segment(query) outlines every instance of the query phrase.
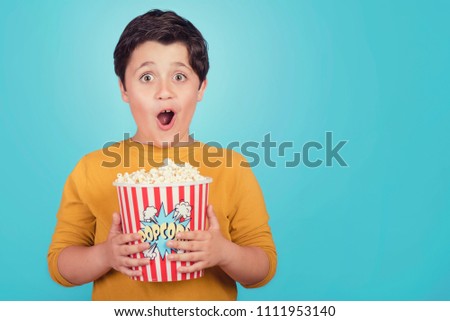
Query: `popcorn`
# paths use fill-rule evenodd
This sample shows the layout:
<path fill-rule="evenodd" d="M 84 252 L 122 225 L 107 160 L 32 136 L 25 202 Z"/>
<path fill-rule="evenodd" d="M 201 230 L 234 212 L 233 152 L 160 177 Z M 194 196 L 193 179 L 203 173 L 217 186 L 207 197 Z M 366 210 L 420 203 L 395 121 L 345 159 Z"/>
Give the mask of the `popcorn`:
<path fill-rule="evenodd" d="M 117 174 L 117 178 L 114 183 L 141 184 L 151 184 L 182 183 L 203 181 L 207 178 L 199 174 L 199 170 L 188 163 L 181 165 L 174 163 L 171 159 L 167 159 L 167 165 L 157 168 L 153 168 L 146 172 L 143 168 L 130 174 L 126 172 L 125 174 Z"/>

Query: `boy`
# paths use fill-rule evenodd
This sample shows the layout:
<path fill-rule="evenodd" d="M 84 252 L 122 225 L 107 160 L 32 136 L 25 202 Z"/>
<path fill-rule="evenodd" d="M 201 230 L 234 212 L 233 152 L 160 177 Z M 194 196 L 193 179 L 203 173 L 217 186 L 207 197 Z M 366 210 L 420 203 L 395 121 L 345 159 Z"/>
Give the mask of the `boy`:
<path fill-rule="evenodd" d="M 134 19 L 124 30 L 114 51 L 114 63 L 122 98 L 129 105 L 137 127 L 136 133 L 132 138 L 84 156 L 67 179 L 57 216 L 58 220 L 48 254 L 49 271 L 53 279 L 62 285 L 70 286 L 94 282 L 92 299 L 97 300 L 235 300 L 237 296 L 236 281 L 247 287 L 259 287 L 270 281 L 276 270 L 276 254 L 261 190 L 252 172 L 241 155 L 214 148 L 189 139 L 189 126 L 197 104 L 202 98 L 207 85 L 206 75 L 209 67 L 206 43 L 201 34 L 190 22 L 170 11 L 153 10 Z M 129 244 L 140 239 L 140 234 L 122 234 L 116 189 L 112 184 L 118 173 L 131 172 L 143 167 L 147 170 L 167 157 L 183 162 L 196 162 L 202 175 L 211 177 L 210 197 L 207 212 L 209 227 L 206 231 L 185 232 L 176 239 L 167 243 L 170 248 L 190 251 L 185 253 L 171 252 L 168 260 L 196 262 L 190 266 L 182 265 L 177 272 L 186 273 L 205 269 L 205 275 L 197 279 L 165 283 L 133 281 L 130 277 L 141 274 L 134 267 L 149 264 L 149 258 L 133 259 L 128 255 L 148 250 L 149 243 Z M 112 152 L 120 160 L 112 165 L 110 156 Z"/>

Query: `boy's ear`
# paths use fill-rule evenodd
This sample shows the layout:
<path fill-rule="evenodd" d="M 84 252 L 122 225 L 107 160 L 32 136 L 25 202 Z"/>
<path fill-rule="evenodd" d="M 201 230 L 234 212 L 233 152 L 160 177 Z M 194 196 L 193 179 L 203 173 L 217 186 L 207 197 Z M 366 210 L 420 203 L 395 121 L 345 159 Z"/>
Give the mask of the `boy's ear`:
<path fill-rule="evenodd" d="M 119 85 L 121 93 L 122 98 L 124 102 L 129 103 L 129 100 L 128 95 L 124 86 L 121 80 L 119 78 Z"/>
<path fill-rule="evenodd" d="M 205 79 L 202 83 L 198 91 L 197 97 L 197 101 L 200 102 L 202 100 L 205 90 L 207 86 L 207 79 Z"/>

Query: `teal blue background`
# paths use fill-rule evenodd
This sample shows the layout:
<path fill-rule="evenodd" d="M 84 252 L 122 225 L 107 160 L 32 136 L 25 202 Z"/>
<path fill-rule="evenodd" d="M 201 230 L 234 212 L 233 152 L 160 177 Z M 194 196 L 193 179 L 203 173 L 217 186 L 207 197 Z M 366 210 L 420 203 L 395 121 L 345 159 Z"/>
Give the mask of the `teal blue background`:
<path fill-rule="evenodd" d="M 269 131 L 276 142 L 292 141 L 295 147 L 272 168 L 261 164 L 254 169 L 265 195 L 279 257 L 278 273 L 268 286 L 253 290 L 240 289 L 239 300 L 450 300 L 450 246 L 449 95 L 450 47 L 448 38 L 450 6 L 447 1 L 217 1 L 16 1 L 8 0 L 0 3 L 0 64 L 2 168 L 0 243 L 2 247 L 0 270 L 0 300 L 90 300 L 91 285 L 73 288 L 64 288 L 52 282 L 47 271 L 46 257 L 65 180 L 76 163 L 84 154 L 102 147 L 105 142 L 121 140 L 124 133 L 133 133 L 135 128 L 128 106 L 121 101 L 113 66 L 112 53 L 123 28 L 134 17 L 152 8 L 171 9 L 192 21 L 202 32 L 209 43 L 211 68 L 206 96 L 199 105 L 192 126 L 197 139 L 227 144 L 232 141 L 261 141 Z M 350 167 L 331 166 L 285 168 L 283 164 L 308 141 L 325 142 L 325 131 L 333 131 L 333 140 L 349 140 L 340 153 Z M 315 152 L 312 157 L 323 157 L 323 153 Z"/>

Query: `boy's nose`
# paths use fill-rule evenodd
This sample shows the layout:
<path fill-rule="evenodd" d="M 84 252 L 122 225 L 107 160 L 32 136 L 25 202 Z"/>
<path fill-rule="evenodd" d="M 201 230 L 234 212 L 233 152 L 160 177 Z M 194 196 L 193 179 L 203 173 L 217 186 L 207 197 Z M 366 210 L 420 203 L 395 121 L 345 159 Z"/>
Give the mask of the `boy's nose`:
<path fill-rule="evenodd" d="M 159 85 L 155 94 L 156 96 L 155 98 L 160 100 L 163 99 L 168 99 L 173 97 L 173 92 L 170 83 L 165 81 L 161 81 L 159 84 Z"/>

